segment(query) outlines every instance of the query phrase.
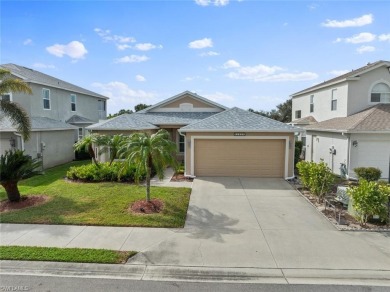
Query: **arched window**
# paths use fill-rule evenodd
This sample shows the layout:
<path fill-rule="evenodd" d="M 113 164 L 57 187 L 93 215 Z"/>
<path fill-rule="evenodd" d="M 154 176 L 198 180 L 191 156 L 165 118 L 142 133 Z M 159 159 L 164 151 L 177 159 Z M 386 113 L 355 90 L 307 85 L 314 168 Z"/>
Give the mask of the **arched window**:
<path fill-rule="evenodd" d="M 371 102 L 390 103 L 390 88 L 387 84 L 383 83 L 377 83 L 373 88 L 371 92 Z"/>

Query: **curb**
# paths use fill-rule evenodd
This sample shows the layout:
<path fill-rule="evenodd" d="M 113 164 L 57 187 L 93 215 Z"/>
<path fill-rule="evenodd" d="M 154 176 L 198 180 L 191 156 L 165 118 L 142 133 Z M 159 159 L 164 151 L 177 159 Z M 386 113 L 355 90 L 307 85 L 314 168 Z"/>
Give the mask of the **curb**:
<path fill-rule="evenodd" d="M 116 279 L 142 280 L 147 281 L 169 281 L 202 282 L 245 283 L 290 284 L 328 284 L 351 285 L 390 286 L 390 270 L 346 270 L 312 269 L 247 268 L 198 267 L 182 266 L 170 266 L 122 265 L 46 262 L 13 261 L 0 261 L 1 268 L 0 275 L 20 275 L 62 277 L 93 278 Z"/>

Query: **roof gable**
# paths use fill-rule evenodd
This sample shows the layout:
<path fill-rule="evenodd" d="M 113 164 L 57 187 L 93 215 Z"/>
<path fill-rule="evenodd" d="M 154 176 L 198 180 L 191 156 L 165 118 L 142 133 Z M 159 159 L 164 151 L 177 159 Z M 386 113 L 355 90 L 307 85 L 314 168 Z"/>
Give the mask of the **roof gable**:
<path fill-rule="evenodd" d="M 180 129 L 181 132 L 222 132 L 235 131 L 258 132 L 293 132 L 301 130 L 292 126 L 245 110 L 235 107 L 233 108 L 219 113 L 195 123 L 193 123 Z"/>
<path fill-rule="evenodd" d="M 364 66 L 342 75 L 336 77 L 318 84 L 295 93 L 290 96 L 293 97 L 293 98 L 302 94 L 304 94 L 324 87 L 354 79 L 360 77 L 360 75 L 364 74 L 383 66 L 390 67 L 390 62 L 381 60 L 373 63 L 368 63 L 368 64 Z"/>
<path fill-rule="evenodd" d="M 10 71 L 12 75 L 13 75 L 22 79 L 26 82 L 44 85 L 69 91 L 73 93 L 78 93 L 86 95 L 92 96 L 103 99 L 108 99 L 108 97 L 99 94 L 91 91 L 70 83 L 54 77 L 32 69 L 14 64 L 4 64 L 0 66 Z"/>
<path fill-rule="evenodd" d="M 165 112 L 220 112 L 228 108 L 224 106 L 207 99 L 189 91 L 184 91 L 184 92 L 162 101 L 143 110 L 138 112 L 139 113 Z"/>

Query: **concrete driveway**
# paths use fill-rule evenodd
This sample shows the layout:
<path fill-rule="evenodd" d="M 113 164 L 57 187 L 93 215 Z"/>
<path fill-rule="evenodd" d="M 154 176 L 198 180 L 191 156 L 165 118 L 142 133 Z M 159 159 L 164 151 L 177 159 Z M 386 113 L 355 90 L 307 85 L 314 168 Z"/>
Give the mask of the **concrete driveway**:
<path fill-rule="evenodd" d="M 162 231 L 157 238 L 150 237 L 149 246 L 139 250 L 143 251 L 129 262 L 135 264 L 221 267 L 242 267 L 300 269 L 363 269 L 390 270 L 390 233 L 339 232 L 286 182 L 281 179 L 273 179 L 209 177 L 207 178 L 195 178 L 185 228 Z"/>

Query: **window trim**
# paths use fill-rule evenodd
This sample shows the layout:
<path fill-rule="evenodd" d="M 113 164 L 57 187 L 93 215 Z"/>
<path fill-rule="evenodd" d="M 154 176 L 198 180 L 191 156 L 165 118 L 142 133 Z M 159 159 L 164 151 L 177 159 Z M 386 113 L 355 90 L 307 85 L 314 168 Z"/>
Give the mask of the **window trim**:
<path fill-rule="evenodd" d="M 43 108 L 45 110 L 51 110 L 51 99 L 50 94 L 51 96 L 50 89 L 44 88 L 42 88 L 42 92 Z M 45 102 L 43 101 L 48 100 L 49 102 L 49 108 L 45 108 Z M 46 98 L 46 96 L 44 92 L 48 91 L 46 92 L 48 92 L 48 98 Z"/>
<path fill-rule="evenodd" d="M 9 95 L 10 96 L 10 100 L 8 101 L 12 102 L 13 101 L 12 92 L 8 92 L 6 93 L 5 93 L 1 95 L 0 94 L 0 98 L 2 101 L 2 96 L 5 95 Z"/>
<path fill-rule="evenodd" d="M 331 90 L 331 111 L 337 111 L 337 103 L 338 105 L 337 99 L 338 101 L 337 97 L 337 94 L 333 94 L 336 92 L 337 92 L 337 88 Z"/>
<path fill-rule="evenodd" d="M 368 92 L 368 103 L 372 105 L 378 104 L 381 103 L 385 103 L 380 100 L 379 102 L 375 102 L 371 101 L 371 96 L 373 92 L 372 92 L 374 87 L 379 84 L 382 83 L 386 84 L 390 89 L 390 84 L 387 80 L 381 79 L 379 80 L 378 80 L 371 85 Z M 390 102 L 386 102 L 385 104 L 390 104 Z"/>
<path fill-rule="evenodd" d="M 310 113 L 314 112 L 314 94 L 312 95 L 310 95 L 309 99 L 310 97 L 309 103 L 310 101 L 310 107 L 309 109 Z"/>
<path fill-rule="evenodd" d="M 186 140 L 184 136 L 180 135 L 180 134 L 177 130 L 177 135 L 178 133 L 177 137 L 178 137 L 177 139 L 178 153 L 182 154 L 185 153 L 185 142 Z M 183 151 L 180 151 L 180 145 L 183 145 Z M 181 141 L 179 140 L 183 139 L 183 141 Z"/>
<path fill-rule="evenodd" d="M 77 110 L 77 95 L 75 94 L 70 94 L 71 104 L 71 110 L 72 112 L 76 112 Z M 72 97 L 74 97 L 74 102 L 72 101 Z M 73 108 L 73 103 L 74 105 L 74 111 Z"/>
<path fill-rule="evenodd" d="M 81 128 L 80 126 L 78 129 L 78 140 L 79 142 L 82 138 L 83 140 L 84 135 L 82 126 Z M 80 133 L 80 129 L 81 131 L 81 136 Z"/>
<path fill-rule="evenodd" d="M 295 119 L 300 119 L 302 116 L 301 110 L 295 110 Z M 299 112 L 299 117 L 298 115 Z"/>

